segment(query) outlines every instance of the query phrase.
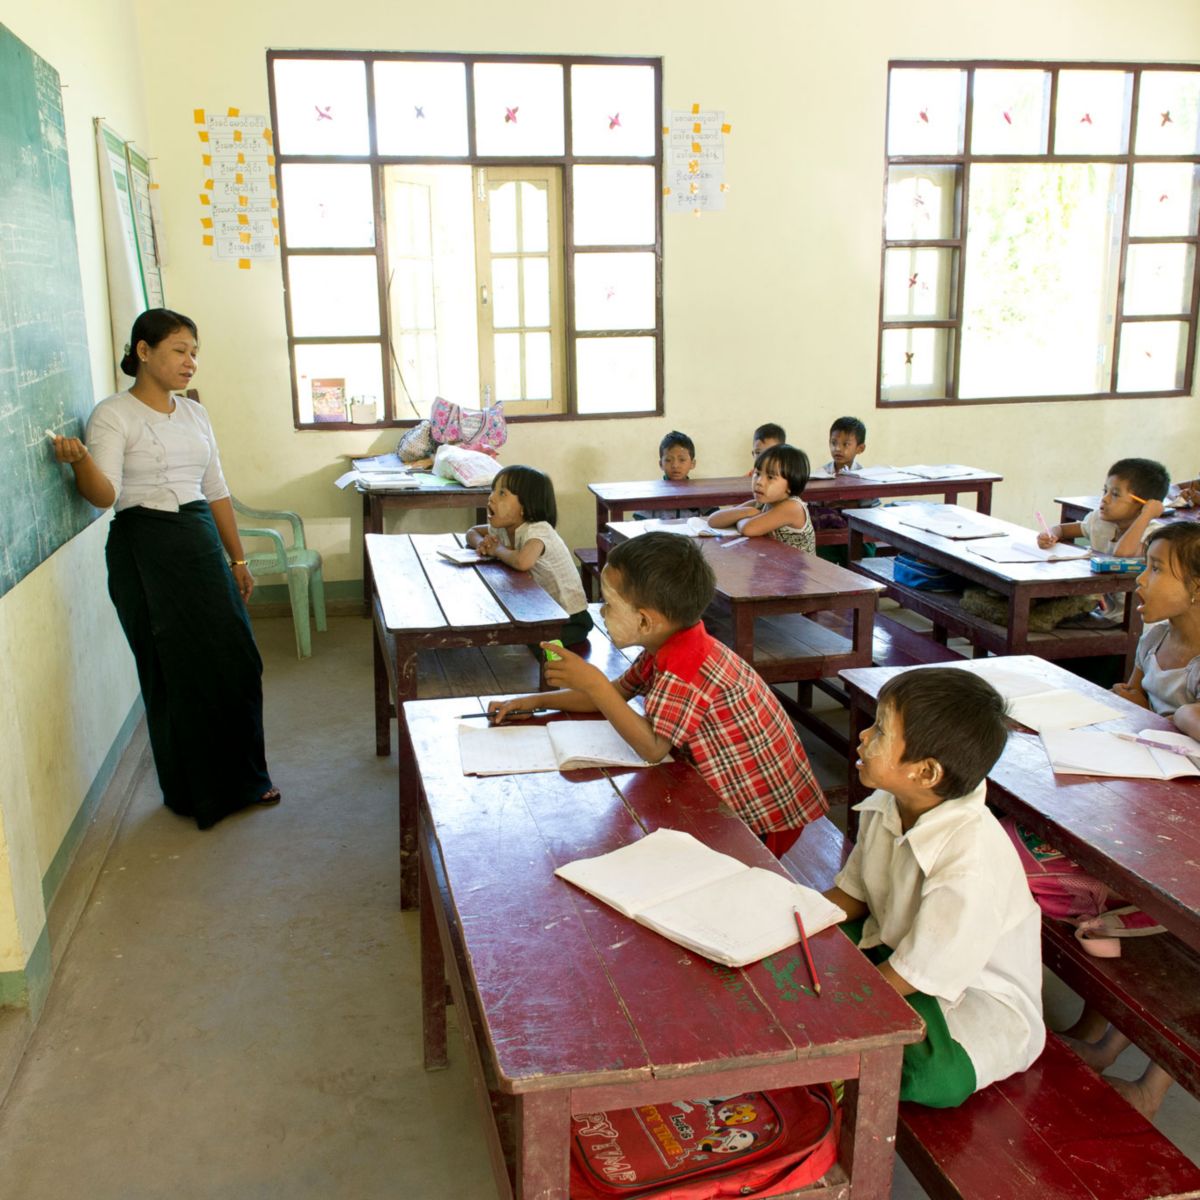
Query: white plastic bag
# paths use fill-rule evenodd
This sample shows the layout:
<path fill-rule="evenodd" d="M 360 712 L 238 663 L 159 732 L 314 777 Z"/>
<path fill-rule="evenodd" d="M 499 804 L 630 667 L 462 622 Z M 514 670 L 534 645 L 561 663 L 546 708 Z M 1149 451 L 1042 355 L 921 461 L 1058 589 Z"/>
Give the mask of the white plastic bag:
<path fill-rule="evenodd" d="M 502 468 L 500 463 L 493 457 L 476 451 L 466 450 L 454 445 L 439 445 L 434 459 L 433 473 L 446 479 L 454 479 L 468 487 L 489 486 Z"/>

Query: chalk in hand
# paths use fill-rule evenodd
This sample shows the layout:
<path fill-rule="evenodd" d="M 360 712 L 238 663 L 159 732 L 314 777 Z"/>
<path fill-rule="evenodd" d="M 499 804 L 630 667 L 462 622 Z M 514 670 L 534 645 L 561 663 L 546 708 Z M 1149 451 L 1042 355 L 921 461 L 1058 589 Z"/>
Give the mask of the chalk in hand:
<path fill-rule="evenodd" d="M 51 430 L 47 428 L 44 432 L 46 437 L 53 441 L 57 439 L 59 435 L 55 433 Z"/>

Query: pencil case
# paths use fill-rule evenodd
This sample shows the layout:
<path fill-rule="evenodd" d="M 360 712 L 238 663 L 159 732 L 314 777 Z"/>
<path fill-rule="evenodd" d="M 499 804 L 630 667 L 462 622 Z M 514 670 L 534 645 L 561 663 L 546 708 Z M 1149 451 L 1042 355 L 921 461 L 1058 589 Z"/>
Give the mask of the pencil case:
<path fill-rule="evenodd" d="M 1108 555 L 1094 555 L 1090 559 L 1090 568 L 1093 573 L 1116 573 L 1123 574 L 1130 573 L 1139 574 L 1145 567 L 1145 559 L 1138 557 L 1124 557 Z"/>

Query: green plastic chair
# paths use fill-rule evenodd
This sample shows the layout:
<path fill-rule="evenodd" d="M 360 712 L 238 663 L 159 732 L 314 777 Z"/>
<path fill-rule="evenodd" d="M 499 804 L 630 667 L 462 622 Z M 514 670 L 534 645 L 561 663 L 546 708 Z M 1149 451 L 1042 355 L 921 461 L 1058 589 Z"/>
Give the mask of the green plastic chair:
<path fill-rule="evenodd" d="M 298 514 L 287 511 L 262 510 L 250 507 L 231 497 L 235 513 L 264 520 L 288 521 L 292 528 L 292 546 L 285 546 L 283 534 L 272 528 L 238 526 L 241 538 L 263 538 L 271 543 L 270 548 L 256 553 L 246 552 L 249 569 L 256 578 L 262 575 L 286 574 L 293 616 L 298 658 L 310 657 L 312 652 L 309 616 L 310 602 L 318 631 L 324 632 L 327 628 L 321 554 L 317 551 L 306 547 L 302 521 Z"/>

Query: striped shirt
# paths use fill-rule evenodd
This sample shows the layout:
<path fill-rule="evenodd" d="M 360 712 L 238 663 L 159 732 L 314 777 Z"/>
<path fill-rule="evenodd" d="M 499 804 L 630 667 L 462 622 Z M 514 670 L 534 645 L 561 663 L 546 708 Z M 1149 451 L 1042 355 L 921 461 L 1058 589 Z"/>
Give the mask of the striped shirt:
<path fill-rule="evenodd" d="M 646 716 L 655 734 L 670 741 L 677 752 L 692 761 L 708 784 L 757 834 L 800 828 L 826 811 L 828 807 L 792 723 L 761 677 L 739 656 L 708 634 L 701 621 L 676 633 L 654 654 L 645 650 L 616 684 L 627 699 L 643 694 Z"/>

